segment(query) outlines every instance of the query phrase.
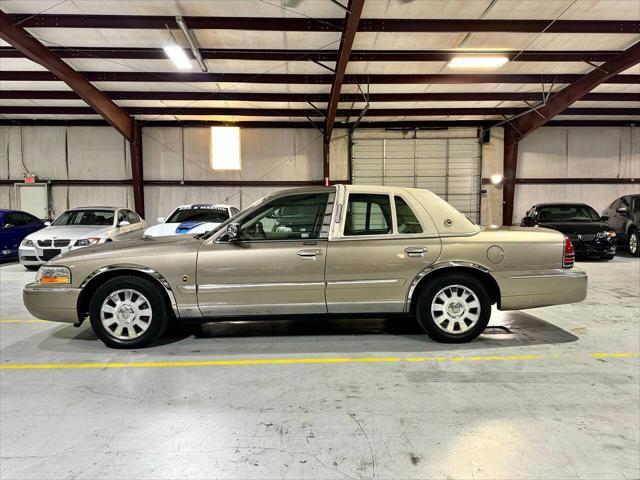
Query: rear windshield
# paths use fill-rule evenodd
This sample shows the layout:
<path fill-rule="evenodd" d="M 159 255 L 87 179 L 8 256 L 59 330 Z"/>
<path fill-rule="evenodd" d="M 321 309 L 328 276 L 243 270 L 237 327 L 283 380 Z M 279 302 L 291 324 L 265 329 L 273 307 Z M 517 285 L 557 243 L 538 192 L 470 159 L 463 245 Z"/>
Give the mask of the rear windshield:
<path fill-rule="evenodd" d="M 109 226 L 114 224 L 114 211 L 110 210 L 90 210 L 70 210 L 65 212 L 56 219 L 52 224 L 55 226 L 74 225 L 97 226 Z"/>
<path fill-rule="evenodd" d="M 538 208 L 538 222 L 579 222 L 583 221 L 588 222 L 600 220 L 600 217 L 594 209 L 586 205 L 556 205 L 554 206 L 543 206 Z"/>
<path fill-rule="evenodd" d="M 223 207 L 201 206 L 197 206 L 195 207 L 189 207 L 179 208 L 170 215 L 166 221 L 166 223 L 180 223 L 193 221 L 197 221 L 215 223 L 221 223 L 225 221 L 229 218 L 229 214 L 228 209 Z"/>

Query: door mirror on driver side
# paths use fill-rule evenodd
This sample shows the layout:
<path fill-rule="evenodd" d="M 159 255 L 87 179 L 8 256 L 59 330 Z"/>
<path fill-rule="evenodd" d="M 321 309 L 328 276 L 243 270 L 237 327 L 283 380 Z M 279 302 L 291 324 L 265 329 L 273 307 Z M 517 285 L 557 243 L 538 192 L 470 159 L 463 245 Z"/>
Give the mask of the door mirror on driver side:
<path fill-rule="evenodd" d="M 157 217 L 157 219 L 156 219 L 158 224 L 164 223 L 165 219 L 165 217 Z"/>
<path fill-rule="evenodd" d="M 227 238 L 229 242 L 235 242 L 239 240 L 240 238 L 240 225 L 241 224 L 233 222 L 235 223 L 231 223 L 227 226 L 226 231 Z"/>
<path fill-rule="evenodd" d="M 118 227 L 126 227 L 130 225 L 131 225 L 129 221 L 124 220 L 119 222 Z"/>
<path fill-rule="evenodd" d="M 526 217 L 524 217 L 522 221 L 522 226 L 528 227 L 532 227 L 535 226 L 535 222 L 533 218 L 528 216 Z"/>
<path fill-rule="evenodd" d="M 603 222 L 605 222 L 609 220 L 609 216 L 604 215 L 602 216 L 601 216 L 600 220 Z"/>
<path fill-rule="evenodd" d="M 620 206 L 616 211 L 617 213 L 621 213 L 625 214 L 629 212 L 629 206 L 627 205 L 622 205 L 624 206 Z"/>

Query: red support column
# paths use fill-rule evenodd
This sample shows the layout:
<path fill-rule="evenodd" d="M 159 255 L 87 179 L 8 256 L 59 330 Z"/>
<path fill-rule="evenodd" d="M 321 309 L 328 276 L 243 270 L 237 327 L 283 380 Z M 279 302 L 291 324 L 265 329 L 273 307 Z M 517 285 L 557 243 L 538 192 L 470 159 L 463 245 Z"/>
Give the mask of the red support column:
<path fill-rule="evenodd" d="M 143 164 L 142 153 L 142 134 L 140 125 L 138 121 L 134 121 L 133 130 L 133 139 L 130 143 L 132 182 L 133 188 L 135 211 L 144 218 L 145 213 L 144 202 Z"/>

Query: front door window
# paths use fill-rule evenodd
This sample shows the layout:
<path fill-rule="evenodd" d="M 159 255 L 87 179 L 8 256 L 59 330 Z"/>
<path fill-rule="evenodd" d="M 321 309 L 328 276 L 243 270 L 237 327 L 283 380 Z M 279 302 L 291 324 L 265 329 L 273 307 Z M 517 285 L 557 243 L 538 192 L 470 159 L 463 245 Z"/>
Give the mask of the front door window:
<path fill-rule="evenodd" d="M 265 240 L 269 241 L 286 240 L 301 240 L 326 238 L 326 232 L 324 228 L 329 193 L 315 194 L 303 194 L 274 199 L 241 221 L 240 232 L 240 240 L 245 241 Z"/>

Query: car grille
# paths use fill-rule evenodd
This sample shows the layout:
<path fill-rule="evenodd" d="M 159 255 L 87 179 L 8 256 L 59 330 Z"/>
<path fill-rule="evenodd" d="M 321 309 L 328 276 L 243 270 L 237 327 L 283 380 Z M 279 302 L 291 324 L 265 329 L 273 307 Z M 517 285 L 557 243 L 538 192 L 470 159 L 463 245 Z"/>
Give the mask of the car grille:
<path fill-rule="evenodd" d="M 43 247 L 51 247 L 52 245 L 55 247 L 66 247 L 70 244 L 71 240 L 69 239 L 57 239 L 53 240 L 49 239 L 44 239 L 46 240 L 38 240 L 38 246 Z"/>

